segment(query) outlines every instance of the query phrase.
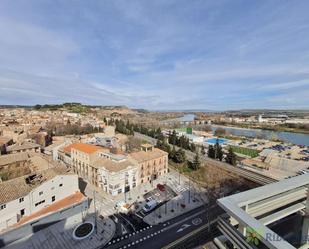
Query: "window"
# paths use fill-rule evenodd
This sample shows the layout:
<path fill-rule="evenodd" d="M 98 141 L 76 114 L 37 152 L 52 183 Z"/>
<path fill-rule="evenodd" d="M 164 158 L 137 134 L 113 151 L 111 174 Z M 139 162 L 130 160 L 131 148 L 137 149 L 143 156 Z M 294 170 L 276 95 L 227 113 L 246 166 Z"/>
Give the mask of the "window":
<path fill-rule="evenodd" d="M 6 208 L 6 204 L 2 204 L 0 207 L 0 210 L 2 210 Z"/>
<path fill-rule="evenodd" d="M 59 187 L 62 187 L 64 185 L 61 183 L 60 182 Z"/>
<path fill-rule="evenodd" d="M 24 216 L 25 212 L 25 209 L 21 209 L 20 211 L 20 215 L 23 216 Z"/>
<path fill-rule="evenodd" d="M 55 200 L 55 196 L 52 196 L 52 202 L 56 201 Z"/>
<path fill-rule="evenodd" d="M 40 190 L 39 195 L 43 195 L 43 191 L 41 191 Z"/>
<path fill-rule="evenodd" d="M 118 194 L 122 193 L 122 189 L 118 189 Z"/>
<path fill-rule="evenodd" d="M 24 201 L 24 197 L 20 197 L 22 198 L 19 198 L 19 203 L 23 202 Z"/>
<path fill-rule="evenodd" d="M 37 203 L 35 203 L 35 207 L 37 207 L 39 205 L 46 202 L 44 201 L 46 200 L 43 200 Z"/>

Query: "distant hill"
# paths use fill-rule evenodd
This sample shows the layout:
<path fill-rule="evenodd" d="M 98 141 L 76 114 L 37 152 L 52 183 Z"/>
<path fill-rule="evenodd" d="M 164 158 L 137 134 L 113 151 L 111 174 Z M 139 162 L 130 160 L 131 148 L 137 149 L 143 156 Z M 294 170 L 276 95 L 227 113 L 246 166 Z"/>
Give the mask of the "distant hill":
<path fill-rule="evenodd" d="M 133 114 L 139 112 L 139 110 L 134 110 L 122 105 L 116 106 L 111 106 L 89 105 L 85 105 L 81 103 L 73 102 L 67 102 L 69 103 L 57 104 L 42 104 L 44 105 L 38 104 L 33 106 L 29 105 L 30 106 L 22 105 L 0 105 L 0 108 L 24 108 L 37 110 L 41 111 L 54 110 L 54 111 L 59 110 L 64 110 L 76 113 L 84 113 L 96 110 L 100 110 L 107 114 L 117 113 L 122 115 L 123 114 Z"/>

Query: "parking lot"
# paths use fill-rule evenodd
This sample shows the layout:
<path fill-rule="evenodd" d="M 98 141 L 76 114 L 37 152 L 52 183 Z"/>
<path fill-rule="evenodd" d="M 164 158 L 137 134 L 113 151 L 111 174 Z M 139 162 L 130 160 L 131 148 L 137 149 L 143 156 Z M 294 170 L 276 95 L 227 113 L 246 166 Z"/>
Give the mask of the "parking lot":
<path fill-rule="evenodd" d="M 172 188 L 165 184 L 164 185 L 158 184 L 157 188 L 145 194 L 144 193 L 144 198 L 146 201 L 149 200 L 154 200 L 158 203 L 160 203 L 164 202 L 173 198 L 178 195 L 172 190 Z"/>

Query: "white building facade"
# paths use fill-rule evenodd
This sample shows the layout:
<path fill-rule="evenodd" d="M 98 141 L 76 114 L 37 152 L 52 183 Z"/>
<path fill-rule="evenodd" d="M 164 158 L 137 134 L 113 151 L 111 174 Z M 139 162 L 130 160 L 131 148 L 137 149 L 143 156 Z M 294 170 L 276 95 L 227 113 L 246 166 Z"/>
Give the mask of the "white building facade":
<path fill-rule="evenodd" d="M 79 192 L 78 181 L 78 176 L 74 174 L 63 174 L 52 176 L 46 176 L 42 173 L 42 178 L 36 182 L 27 181 L 26 178 L 22 177 L 4 182 L 0 184 L 1 193 L 0 202 L 0 231 L 9 227 L 17 223 L 22 218 L 30 215 L 64 198 Z M 44 178 L 49 180 L 44 180 Z"/>

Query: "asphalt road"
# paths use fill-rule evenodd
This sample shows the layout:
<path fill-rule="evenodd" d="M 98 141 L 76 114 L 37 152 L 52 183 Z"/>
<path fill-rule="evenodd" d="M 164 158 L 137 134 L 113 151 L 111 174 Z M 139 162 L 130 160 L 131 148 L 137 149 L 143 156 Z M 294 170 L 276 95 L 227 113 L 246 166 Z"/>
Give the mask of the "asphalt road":
<path fill-rule="evenodd" d="M 102 248 L 113 249 L 140 248 L 155 249 L 161 248 L 173 242 L 189 233 L 206 224 L 207 224 L 207 215 L 204 205 L 191 211 L 185 214 L 172 219 L 165 223 L 150 227 L 142 229 L 141 230 L 124 236 L 113 241 L 108 245 Z M 222 214 L 224 212 L 216 205 L 209 208 L 209 215 L 210 221 L 216 219 L 218 215 Z"/>

